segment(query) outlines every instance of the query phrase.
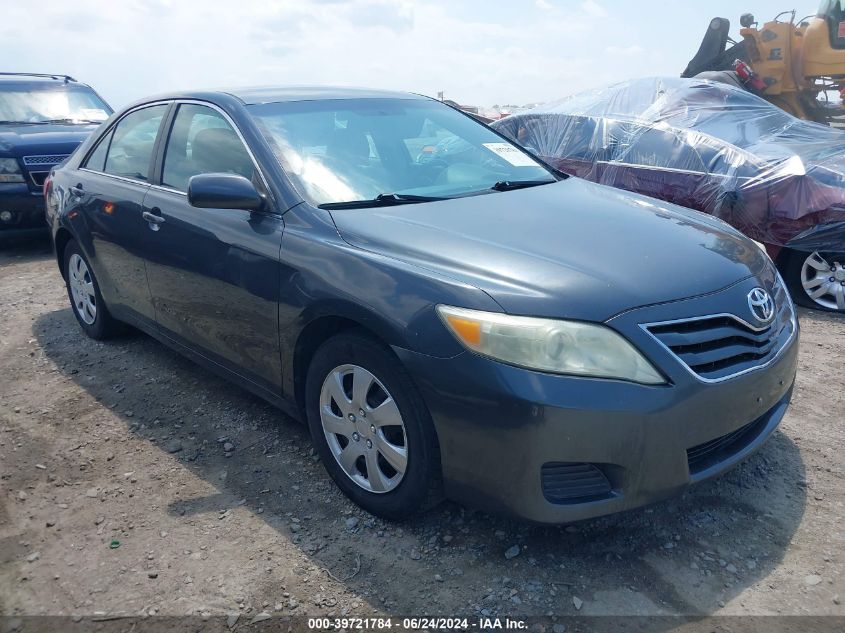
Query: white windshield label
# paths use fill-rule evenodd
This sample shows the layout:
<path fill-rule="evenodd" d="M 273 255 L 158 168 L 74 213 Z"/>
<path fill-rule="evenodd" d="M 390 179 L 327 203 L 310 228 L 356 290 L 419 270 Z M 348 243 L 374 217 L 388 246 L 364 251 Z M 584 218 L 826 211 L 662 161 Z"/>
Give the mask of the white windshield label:
<path fill-rule="evenodd" d="M 108 115 L 106 111 L 98 108 L 94 108 L 88 109 L 84 108 L 80 110 L 81 118 L 88 120 L 97 121 L 103 121 L 108 119 Z"/>
<path fill-rule="evenodd" d="M 505 160 L 513 166 L 537 166 L 537 163 L 530 157 L 515 147 L 507 143 L 502 142 L 500 143 L 483 143 L 483 146 Z"/>

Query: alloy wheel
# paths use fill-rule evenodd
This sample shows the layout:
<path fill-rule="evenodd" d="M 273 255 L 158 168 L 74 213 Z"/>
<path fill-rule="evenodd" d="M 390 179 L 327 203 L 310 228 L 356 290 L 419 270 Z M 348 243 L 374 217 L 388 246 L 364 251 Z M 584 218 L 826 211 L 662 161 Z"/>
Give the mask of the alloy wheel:
<path fill-rule="evenodd" d="M 804 261 L 801 271 L 801 283 L 808 297 L 818 305 L 831 310 L 845 311 L 845 257 L 839 257 L 825 256 L 818 252 L 813 252 Z"/>
<path fill-rule="evenodd" d="M 95 322 L 97 314 L 96 296 L 92 276 L 84 259 L 79 255 L 75 253 L 69 258 L 69 284 L 75 310 L 84 323 L 91 325 Z"/>
<path fill-rule="evenodd" d="M 330 451 L 346 475 L 360 487 L 370 492 L 381 494 L 395 489 L 403 479 L 407 466 L 408 453 L 407 436 L 401 414 L 396 403 L 382 383 L 369 371 L 357 365 L 345 364 L 332 369 L 324 380 L 320 394 L 320 420 Z"/>

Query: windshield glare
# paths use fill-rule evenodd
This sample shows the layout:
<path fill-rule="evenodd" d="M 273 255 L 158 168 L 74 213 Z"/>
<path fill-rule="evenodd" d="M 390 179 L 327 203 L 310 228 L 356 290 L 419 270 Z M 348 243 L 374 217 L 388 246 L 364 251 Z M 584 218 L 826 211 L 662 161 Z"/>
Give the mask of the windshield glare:
<path fill-rule="evenodd" d="M 248 107 L 283 167 L 303 196 L 313 204 L 372 200 L 381 194 L 390 194 L 446 198 L 486 191 L 500 181 L 555 181 L 550 172 L 536 161 L 485 126 L 437 101 L 410 99 L 339 99 L 258 104 Z"/>
<path fill-rule="evenodd" d="M 72 122 L 99 122 L 108 118 L 112 111 L 110 107 L 90 88 L 65 84 L 46 88 L 27 86 L 0 86 L 0 121 L 31 123 L 40 123 L 57 120 L 68 120 Z"/>

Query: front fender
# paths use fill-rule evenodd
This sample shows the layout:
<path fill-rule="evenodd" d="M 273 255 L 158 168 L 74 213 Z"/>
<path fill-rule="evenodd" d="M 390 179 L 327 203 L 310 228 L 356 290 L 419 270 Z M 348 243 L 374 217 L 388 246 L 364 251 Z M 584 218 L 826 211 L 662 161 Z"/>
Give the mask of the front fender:
<path fill-rule="evenodd" d="M 279 323 L 283 378 L 286 389 L 293 386 L 294 354 L 299 337 L 309 324 L 322 317 L 338 317 L 354 321 L 372 332 L 388 345 L 442 358 L 454 356 L 462 352 L 463 348 L 441 322 L 435 308 L 441 303 L 500 313 L 501 307 L 480 289 L 430 270 L 352 246 L 341 239 L 327 213 L 301 205 L 287 212 L 281 251 L 281 282 L 279 312 Z"/>

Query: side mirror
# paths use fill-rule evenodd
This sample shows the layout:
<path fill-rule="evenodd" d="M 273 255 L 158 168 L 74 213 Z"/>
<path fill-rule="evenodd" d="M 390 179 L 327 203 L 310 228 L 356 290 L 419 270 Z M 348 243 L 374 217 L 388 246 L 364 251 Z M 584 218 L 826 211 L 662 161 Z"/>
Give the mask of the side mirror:
<path fill-rule="evenodd" d="M 264 204 L 264 200 L 251 181 L 240 175 L 224 173 L 209 173 L 196 175 L 190 178 L 187 195 L 189 204 L 198 208 L 227 209 L 239 209 L 253 211 L 261 209 Z"/>

